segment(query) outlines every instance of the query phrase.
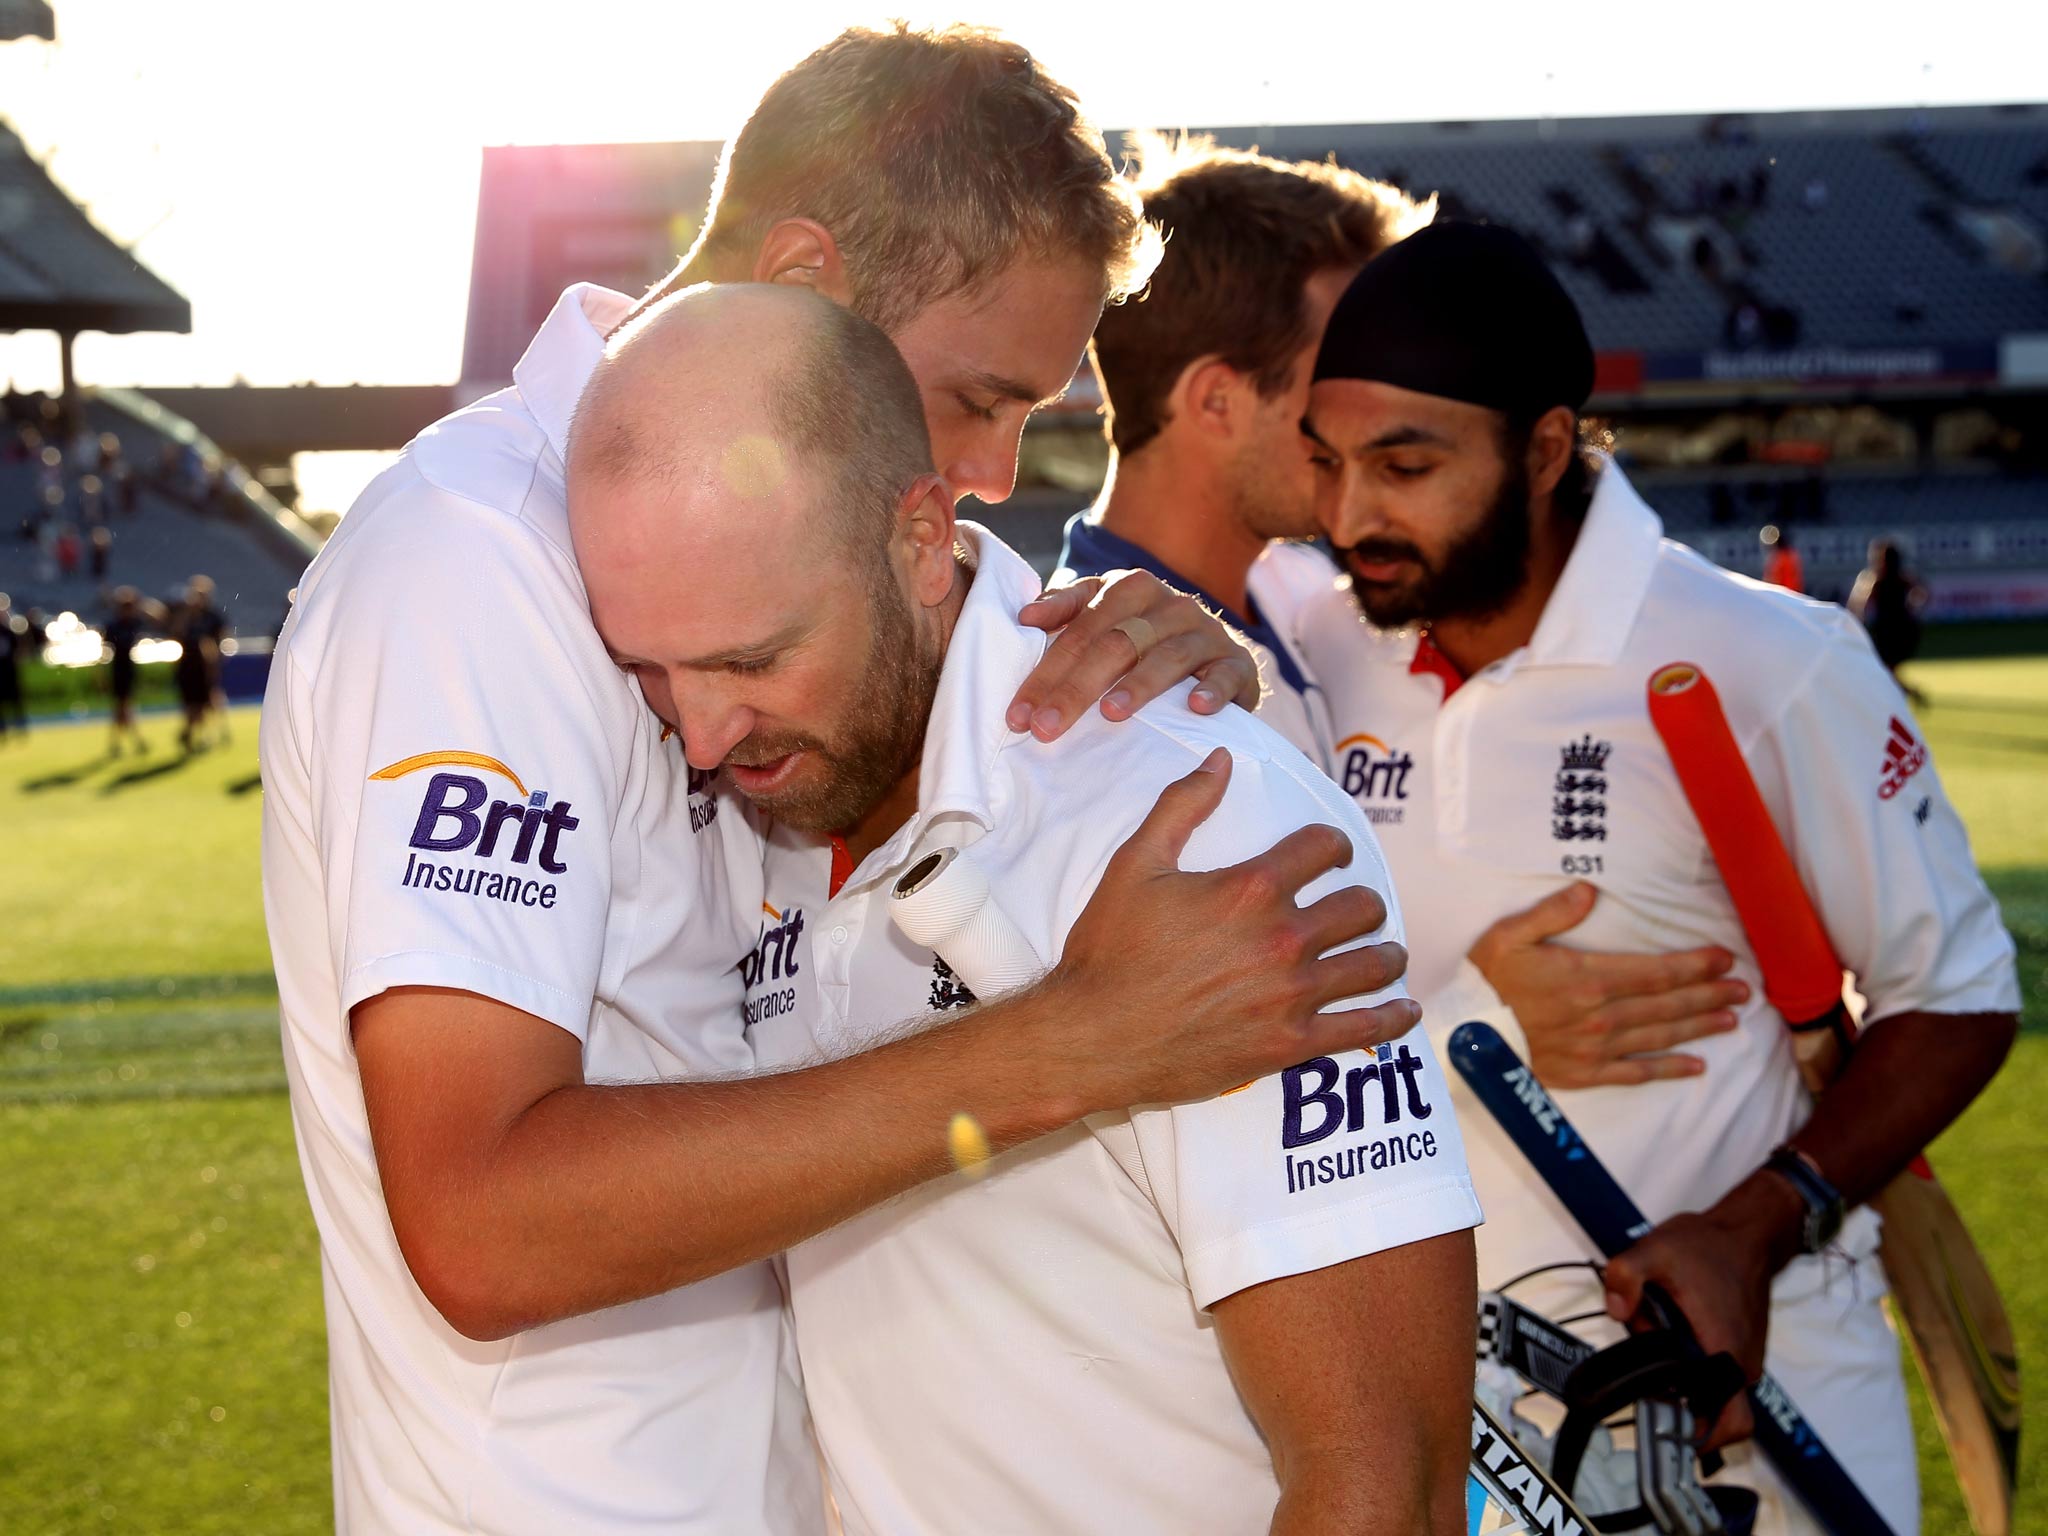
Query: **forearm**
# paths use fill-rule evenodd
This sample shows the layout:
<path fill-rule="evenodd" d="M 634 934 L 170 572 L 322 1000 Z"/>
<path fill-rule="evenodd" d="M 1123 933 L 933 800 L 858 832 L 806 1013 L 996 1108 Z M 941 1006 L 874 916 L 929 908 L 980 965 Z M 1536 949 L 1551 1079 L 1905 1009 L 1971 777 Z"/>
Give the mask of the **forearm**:
<path fill-rule="evenodd" d="M 2017 1030 L 2011 1015 L 1946 1015 L 1909 1012 L 1881 1021 L 1863 1033 L 1842 1074 L 1820 1098 L 1810 1119 L 1790 1140 L 1811 1159 L 1851 1206 L 1863 1203 L 1882 1189 L 1977 1097 L 2002 1064 Z M 1782 1179 L 1760 1169 L 1722 1201 L 1716 1209 L 1772 1228 L 1774 1269 L 1796 1254 L 1801 1205 Z"/>
<path fill-rule="evenodd" d="M 1040 1020 L 1063 1009 L 1063 994 L 1051 985 L 1027 990 L 873 1051 L 797 1072 L 716 1082 L 562 1086 L 515 1115 L 485 1152 L 465 1163 L 384 1171 L 387 1190 L 420 1190 L 427 1198 L 392 1202 L 394 1222 L 421 1286 L 457 1327 L 475 1336 L 499 1336 L 664 1291 L 766 1257 L 952 1168 L 947 1131 L 956 1112 L 972 1115 L 995 1152 L 1048 1133 L 1096 1107 L 1070 1069 L 1065 1085 L 1019 1042 L 1041 1033 Z"/>

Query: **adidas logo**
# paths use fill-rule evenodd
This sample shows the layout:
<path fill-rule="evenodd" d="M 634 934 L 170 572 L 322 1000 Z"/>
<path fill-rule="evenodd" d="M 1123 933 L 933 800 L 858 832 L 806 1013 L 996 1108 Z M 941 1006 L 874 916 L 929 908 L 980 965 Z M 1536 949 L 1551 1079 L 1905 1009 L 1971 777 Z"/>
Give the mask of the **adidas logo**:
<path fill-rule="evenodd" d="M 1880 799 L 1888 801 L 1896 796 L 1910 779 L 1926 764 L 1928 755 L 1925 747 L 1899 718 L 1891 717 L 1885 747 L 1878 793 Z"/>

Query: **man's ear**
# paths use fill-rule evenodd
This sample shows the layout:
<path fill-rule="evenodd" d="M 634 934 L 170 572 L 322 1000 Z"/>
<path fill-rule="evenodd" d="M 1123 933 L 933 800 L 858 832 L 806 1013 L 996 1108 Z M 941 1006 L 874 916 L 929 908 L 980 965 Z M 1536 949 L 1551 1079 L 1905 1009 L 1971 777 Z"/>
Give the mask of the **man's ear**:
<path fill-rule="evenodd" d="M 904 492 L 897 509 L 899 535 L 910 555 L 909 577 L 914 598 L 924 607 L 934 607 L 946 601 L 957 575 L 953 551 L 957 535 L 955 493 L 941 474 L 929 473 L 922 475 Z"/>
<path fill-rule="evenodd" d="M 842 305 L 850 303 L 851 291 L 840 250 L 832 233 L 814 220 L 789 217 L 772 225 L 756 254 L 751 281 L 803 285 Z"/>
<path fill-rule="evenodd" d="M 1560 405 L 1552 408 L 1537 419 L 1530 431 L 1525 467 L 1532 495 L 1547 496 L 1553 492 L 1563 476 L 1577 445 L 1577 416 L 1569 407 Z"/>
<path fill-rule="evenodd" d="M 1184 419 L 1198 436 L 1207 439 L 1228 439 L 1242 429 L 1245 394 L 1248 382 L 1243 374 L 1216 356 L 1207 356 L 1194 360 L 1183 369 L 1172 398 L 1174 416 Z"/>

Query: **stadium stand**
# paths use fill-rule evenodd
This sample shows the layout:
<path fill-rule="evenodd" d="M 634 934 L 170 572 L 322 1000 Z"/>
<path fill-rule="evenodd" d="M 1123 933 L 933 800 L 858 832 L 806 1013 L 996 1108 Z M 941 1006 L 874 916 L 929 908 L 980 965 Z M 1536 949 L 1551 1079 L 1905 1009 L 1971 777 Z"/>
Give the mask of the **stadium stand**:
<path fill-rule="evenodd" d="M 1491 123 L 1215 130 L 1218 141 L 1292 158 L 1324 156 L 1439 199 L 1445 215 L 1509 224 L 1544 248 L 1586 315 L 1597 347 L 1607 351 L 1712 352 L 1728 346 L 1728 316 L 1746 297 L 1793 312 L 1799 345 L 1895 347 L 1917 339 L 1964 342 L 2048 327 L 2048 246 L 2048 109 L 2017 107 L 1760 115 L 1746 118 L 1652 117 Z"/>
<path fill-rule="evenodd" d="M 113 434 L 137 482 L 134 512 L 123 512 L 110 486 L 100 491 L 100 516 L 114 537 L 108 571 L 96 578 L 83 558 L 73 574 L 62 573 L 34 522 L 45 509 L 35 463 L 0 453 L 0 591 L 8 592 L 17 611 L 74 612 L 90 623 L 103 616 L 105 591 L 116 585 L 133 585 L 145 595 L 169 601 L 195 573 L 213 577 L 221 604 L 248 636 L 274 636 L 288 609 L 288 594 L 318 545 L 310 531 L 186 425 L 129 391 L 101 390 L 87 398 L 83 414 L 88 434 Z M 82 472 L 67 468 L 63 507 L 56 518 L 90 539 Z"/>
<path fill-rule="evenodd" d="M 55 399 L 9 393 L 0 433 L 0 585 L 17 615 L 37 611 L 53 619 L 69 611 L 90 624 L 104 617 L 110 590 L 125 584 L 161 601 L 176 598 L 195 573 L 213 578 L 220 601 L 255 643 L 245 647 L 254 661 L 283 621 L 293 583 L 318 546 L 311 530 L 188 425 L 140 395 L 121 390 L 80 391 L 71 372 L 71 339 L 80 331 L 190 330 L 187 302 L 101 230 L 55 183 L 12 131 L 0 123 L 0 331 L 49 330 L 61 338 L 64 389 Z M 99 455 L 104 433 L 118 440 L 119 475 Z M 238 671 L 260 688 L 260 665 Z"/>

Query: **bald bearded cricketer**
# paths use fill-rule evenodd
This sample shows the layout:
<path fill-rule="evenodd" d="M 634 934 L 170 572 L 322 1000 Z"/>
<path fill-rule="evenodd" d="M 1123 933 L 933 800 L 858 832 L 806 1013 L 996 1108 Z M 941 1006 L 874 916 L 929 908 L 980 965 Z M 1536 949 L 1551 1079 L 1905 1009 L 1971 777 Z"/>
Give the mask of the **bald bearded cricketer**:
<path fill-rule="evenodd" d="M 1116 1536 L 1207 1531 L 1451 1536 L 1463 1531 L 1474 1326 L 1470 1227 L 1478 1220 L 1441 1072 L 1387 966 L 1346 947 L 1323 958 L 1350 973 L 1356 995 L 1300 1024 L 1295 1063 L 1215 1096 L 1194 1076 L 1029 1143 L 966 1082 L 961 1103 L 990 1134 L 959 1172 L 796 1244 L 787 1258 L 793 1318 L 814 1421 L 847 1530 L 867 1536 L 950 1536 L 973 1529 Z M 975 1001 L 938 956 L 901 933 L 886 911 L 897 877 L 941 846 L 974 862 L 1041 963 L 1072 953 L 1088 901 L 1157 792 L 1188 772 L 1228 780 L 1221 808 L 1168 858 L 1229 889 L 1234 861 L 1277 838 L 1348 836 L 1350 863 L 1309 886 L 1292 948 L 1305 959 L 1345 943 L 1335 919 L 1380 911 L 1379 942 L 1397 948 L 1399 916 L 1371 892 L 1386 885 L 1365 821 L 1307 758 L 1239 709 L 1203 721 L 1166 698 L 1122 725 L 1088 718 L 1052 745 L 1009 731 L 1003 709 L 1043 647 L 1012 611 L 1036 584 L 1028 566 L 987 532 L 955 523 L 903 362 L 882 333 L 848 313 L 784 290 L 711 290 L 683 295 L 620 334 L 579 405 L 569 458 L 571 522 L 597 628 L 622 663 L 659 682 L 698 770 L 721 769 L 771 822 L 760 945 L 745 971 L 762 1059 L 795 1067 L 889 1041 L 889 1020 L 927 1008 L 948 1022 Z M 1195 1006 L 1189 981 L 1140 943 L 1123 957 L 1165 1020 Z M 774 469 L 748 493 L 689 467 L 742 440 Z M 1228 1014 L 1251 1001 L 1229 980 L 1205 1005 Z M 863 1059 L 946 1035 L 945 1021 Z M 1066 991 L 1077 1028 L 1095 999 Z"/>
<path fill-rule="evenodd" d="M 1301 643 L 1331 700 L 1335 729 L 1395 743 L 1415 760 L 1397 816 L 1377 821 L 1416 941 L 1412 983 L 1439 1032 L 1475 1015 L 1520 1033 L 1462 957 L 1484 924 L 1578 878 L 1599 888 L 1598 905 L 1568 940 L 1622 952 L 1717 944 L 1738 956 L 1736 975 L 1757 984 L 1755 957 L 1645 705 L 1650 673 L 1682 659 L 1716 678 L 1742 752 L 1838 953 L 1868 1001 L 1869 1025 L 1845 1072 L 1816 1102 L 1802 1085 L 1782 1020 L 1756 984 L 1733 1029 L 1692 1042 L 1700 1071 L 1628 1086 L 1554 1087 L 1556 1101 L 1657 1227 L 1606 1266 L 1604 1293 L 1573 1269 L 1548 1276 L 1539 1293 L 1554 1316 L 1598 1307 L 1629 1320 L 1652 1282 L 1676 1298 L 1706 1350 L 1732 1352 L 1753 1380 L 1766 1364 L 1899 1536 L 1919 1527 L 1914 1449 L 1895 1338 L 1884 1321 L 1875 1214 L 1863 1205 L 1984 1089 L 2014 1039 L 2018 998 L 2013 946 L 1899 690 L 1843 610 L 1730 574 L 1663 536 L 1660 521 L 1581 426 L 1594 360 L 1576 307 L 1533 249 L 1505 229 L 1448 223 L 1418 232 L 1369 263 L 1335 307 L 1318 356 L 1306 427 L 1318 448 L 1321 518 L 1350 578 L 1301 614 Z M 1465 1115 L 1476 1182 L 1492 1219 L 1478 1237 L 1481 1284 L 1590 1255 L 1588 1242 L 1486 1114 Z M 1744 1444 L 1731 1451 L 1725 1476 L 1762 1494 L 1761 1534 L 1816 1529 L 1769 1467 Z M 1738 1399 L 1715 1429 L 1716 1444 L 1747 1434 L 1749 1409 Z M 1534 1029 L 1525 1053 L 1547 1075 Z M 1378 784 L 1356 793 L 1386 806 Z"/>

